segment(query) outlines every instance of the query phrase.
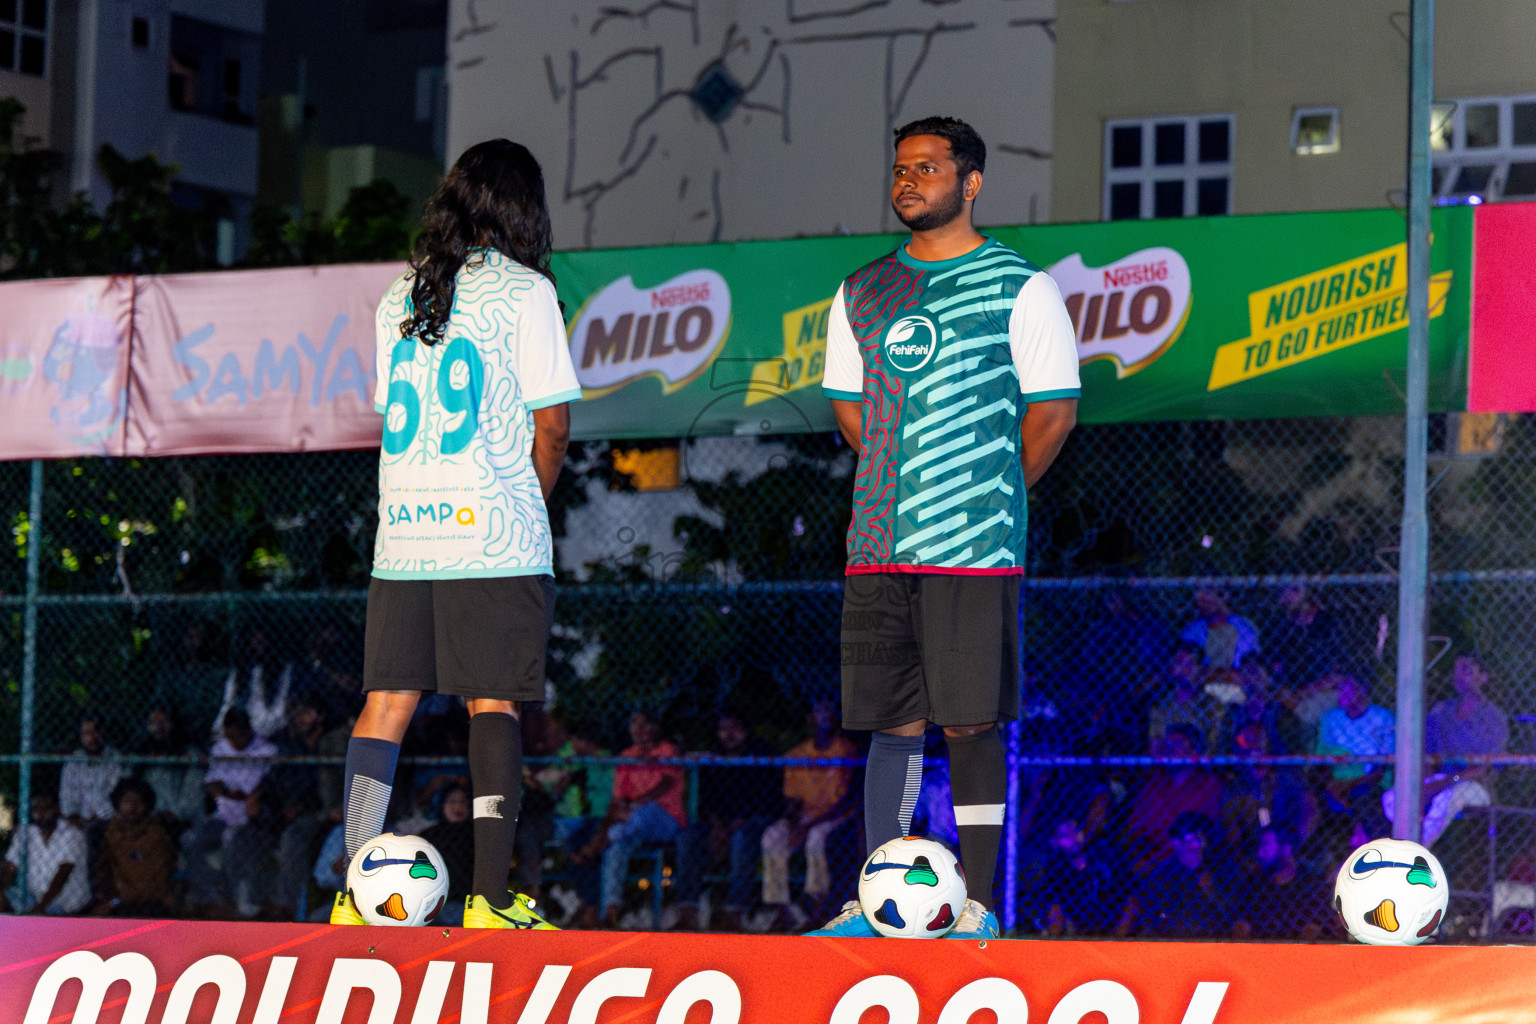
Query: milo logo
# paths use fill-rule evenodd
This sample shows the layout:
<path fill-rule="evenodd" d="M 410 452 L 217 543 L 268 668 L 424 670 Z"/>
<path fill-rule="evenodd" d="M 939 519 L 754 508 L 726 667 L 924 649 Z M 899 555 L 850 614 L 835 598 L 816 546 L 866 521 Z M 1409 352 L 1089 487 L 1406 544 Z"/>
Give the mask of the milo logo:
<path fill-rule="evenodd" d="M 612 391 L 646 375 L 660 378 L 665 394 L 680 389 L 706 368 L 725 342 L 731 315 L 731 294 L 723 277 L 710 269 L 688 271 L 652 288 L 638 289 L 629 275 L 612 282 L 599 291 L 580 310 L 570 330 L 571 353 L 579 383 L 588 393 Z"/>
<path fill-rule="evenodd" d="M 882 342 L 887 361 L 897 372 L 908 373 L 919 370 L 930 362 L 938 346 L 938 327 L 928 315 L 919 313 L 902 316 L 892 321 L 886 328 Z"/>
<path fill-rule="evenodd" d="M 1080 364 L 1103 358 L 1114 362 L 1117 378 L 1128 376 L 1150 365 L 1177 340 L 1186 321 L 1191 301 L 1191 283 L 1188 265 L 1180 253 L 1168 247 L 1154 247 L 1136 252 L 1101 267 L 1086 266 L 1080 254 L 1074 254 L 1047 268 L 1062 295 L 1077 335 Z"/>

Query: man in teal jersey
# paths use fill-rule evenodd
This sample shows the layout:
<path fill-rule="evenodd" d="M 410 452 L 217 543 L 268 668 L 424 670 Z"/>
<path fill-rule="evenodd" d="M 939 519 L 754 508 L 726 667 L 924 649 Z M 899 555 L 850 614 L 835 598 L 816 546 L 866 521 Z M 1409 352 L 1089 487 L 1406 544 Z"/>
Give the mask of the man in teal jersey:
<path fill-rule="evenodd" d="M 969 124 L 933 116 L 897 129 L 891 202 L 912 237 L 896 250 L 846 278 L 832 302 L 824 383 L 842 435 L 858 454 L 842 628 L 844 726 L 874 731 L 864 786 L 867 849 L 908 834 L 921 783 L 924 733 L 930 722 L 943 727 L 949 749 L 951 782 L 968 898 L 951 937 L 984 938 L 998 934 L 991 891 L 1004 818 L 1006 761 L 996 724 L 1018 716 L 1018 606 L 1026 533 L 1027 491 L 1053 462 L 1076 419 L 1079 382 L 1074 329 L 1054 282 L 1035 265 L 974 229 L 971 210 L 982 185 L 986 146 Z M 816 934 L 875 935 L 856 902 Z"/>

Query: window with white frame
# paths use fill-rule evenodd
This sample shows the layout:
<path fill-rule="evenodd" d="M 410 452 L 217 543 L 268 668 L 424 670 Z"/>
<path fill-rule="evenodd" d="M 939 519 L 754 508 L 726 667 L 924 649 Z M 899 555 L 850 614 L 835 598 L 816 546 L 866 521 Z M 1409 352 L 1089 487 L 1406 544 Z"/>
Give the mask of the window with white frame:
<path fill-rule="evenodd" d="M 1491 201 L 1536 199 L 1536 94 L 1520 96 L 1461 99 L 1436 103 L 1431 117 L 1432 192 L 1441 205 Z"/>
<path fill-rule="evenodd" d="M 1105 128 L 1103 213 L 1106 220 L 1223 215 L 1231 212 L 1234 118 L 1228 114 L 1108 121 Z"/>
<path fill-rule="evenodd" d="M 45 76 L 47 54 L 48 0 L 0 0 L 0 69 L 40 77 Z"/>
<path fill-rule="evenodd" d="M 1338 107 L 1307 107 L 1294 110 L 1291 131 L 1291 147 L 1297 155 L 1322 155 L 1336 153 L 1340 148 L 1340 113 Z"/>

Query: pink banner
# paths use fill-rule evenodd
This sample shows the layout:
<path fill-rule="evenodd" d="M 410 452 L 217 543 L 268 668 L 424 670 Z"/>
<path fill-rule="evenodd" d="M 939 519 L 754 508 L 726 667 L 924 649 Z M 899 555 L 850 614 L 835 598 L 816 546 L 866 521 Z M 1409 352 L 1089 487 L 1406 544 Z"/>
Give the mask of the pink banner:
<path fill-rule="evenodd" d="M 378 445 L 383 421 L 374 411 L 374 312 L 380 297 L 403 268 L 393 263 L 139 278 L 134 315 L 138 336 L 129 376 L 127 453 L 149 456 L 227 452 L 279 452 L 373 447 Z"/>
<path fill-rule="evenodd" d="M 1475 228 L 1468 406 L 1469 412 L 1508 413 L 1536 411 L 1536 268 L 1536 203 L 1484 205 L 1476 211 Z"/>
<path fill-rule="evenodd" d="M 0 283 L 0 393 L 4 402 L 4 415 L 0 417 L 0 459 L 20 459 L 123 454 L 124 448 L 124 390 L 130 353 L 133 278 L 113 277 Z"/>

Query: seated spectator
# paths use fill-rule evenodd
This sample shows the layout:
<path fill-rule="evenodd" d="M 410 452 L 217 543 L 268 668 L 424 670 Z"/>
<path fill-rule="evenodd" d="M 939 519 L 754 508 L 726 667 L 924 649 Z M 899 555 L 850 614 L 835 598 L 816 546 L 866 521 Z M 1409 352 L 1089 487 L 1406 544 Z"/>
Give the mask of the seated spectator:
<path fill-rule="evenodd" d="M 340 802 L 326 807 L 318 764 L 292 763 L 273 766 L 266 780 L 277 816 L 279 866 L 274 888 L 263 897 L 265 916 L 290 921 L 305 898 L 309 865 L 325 832 L 341 819 Z M 308 693 L 291 703 L 288 725 L 277 741 L 278 756 L 300 758 L 321 756 L 320 743 L 325 734 L 326 710 L 318 695 Z"/>
<path fill-rule="evenodd" d="M 1283 687 L 1276 692 L 1277 701 L 1291 713 L 1291 722 L 1281 721 L 1282 727 L 1290 725 L 1293 731 L 1290 735 L 1281 735 L 1285 750 L 1295 752 L 1315 750 L 1323 716 L 1338 705 L 1338 683 L 1349 672 L 1342 668 L 1332 668 L 1320 676 L 1298 687 Z"/>
<path fill-rule="evenodd" d="M 317 628 L 311 634 L 304 658 L 293 666 L 290 696 L 296 698 L 313 697 L 324 711 L 326 729 L 331 729 L 361 712 L 364 703 L 360 667 L 344 665 L 342 654 L 342 633 L 336 626 L 328 624 Z"/>
<path fill-rule="evenodd" d="M 568 851 L 580 851 L 595 839 L 605 826 L 608 805 L 612 794 L 614 769 L 611 765 L 583 764 L 582 759 L 610 757 L 612 752 L 595 740 L 586 726 L 569 733 L 557 720 L 552 720 L 551 729 L 556 761 L 539 769 L 534 776 L 536 783 L 555 801 L 554 812 L 555 839 Z M 599 925 L 600 873 L 596 860 L 580 862 L 569 856 L 566 864 L 569 888 L 565 903 L 569 920 L 575 927 L 594 928 Z"/>
<path fill-rule="evenodd" d="M 189 825 L 202 820 L 204 816 L 204 769 L 198 764 L 151 764 L 139 765 L 138 775 L 150 788 L 154 797 L 154 813 L 174 839 Z M 156 704 L 146 714 L 143 736 L 133 749 L 135 755 L 152 758 L 197 757 L 203 753 L 187 736 L 181 728 L 174 710 L 169 704 Z"/>
<path fill-rule="evenodd" d="M 1205 664 L 1213 668 L 1230 669 L 1240 668 L 1246 658 L 1258 652 L 1260 648 L 1258 631 L 1250 621 L 1232 612 L 1225 595 L 1215 589 L 1200 589 L 1195 596 L 1198 617 L 1181 631 L 1180 640 L 1194 646 L 1203 652 Z"/>
<path fill-rule="evenodd" d="M 256 735 L 245 710 L 231 707 L 223 716 L 223 735 L 211 747 L 209 768 L 205 777 L 205 791 L 214 801 L 214 815 L 183 834 L 181 844 L 187 863 L 190 905 L 207 913 L 229 913 L 231 905 L 237 898 L 239 881 L 250 878 L 255 851 L 245 842 L 235 843 L 237 833 L 251 821 L 247 802 L 260 785 L 277 750 L 272 743 Z M 222 851 L 224 855 L 216 867 L 209 858 Z M 246 833 L 245 840 L 257 842 L 257 833 Z"/>
<path fill-rule="evenodd" d="M 1127 936 L 1133 932 L 1141 903 L 1131 891 L 1129 874 L 1110 845 L 1103 840 L 1092 840 L 1075 816 L 1057 823 L 1050 840 L 1050 850 L 1041 874 L 1043 921 L 1038 922 L 1043 932 L 1052 937 L 1075 936 Z"/>
<path fill-rule="evenodd" d="M 770 825 L 762 835 L 763 879 L 762 902 L 778 910 L 775 925 L 799 926 L 810 920 L 821 920 L 829 909 L 826 905 L 831 893 L 831 872 L 827 846 L 830 836 L 854 811 L 857 797 L 852 788 L 855 770 L 852 765 L 788 765 L 783 770 L 784 817 Z M 815 704 L 807 717 L 814 735 L 788 751 L 785 757 L 811 759 L 857 758 L 857 746 L 839 730 L 836 705 L 827 699 Z M 796 913 L 790 901 L 789 860 L 792 853 L 804 846 L 806 870 L 802 899 L 808 904 Z"/>
<path fill-rule="evenodd" d="M 100 718 L 93 713 L 81 716 L 78 725 L 79 745 L 73 753 L 88 760 L 66 762 L 61 773 L 59 796 L 60 811 L 70 823 L 84 830 L 93 846 L 99 840 L 101 831 L 113 814 L 111 795 L 118 782 L 127 773 L 117 750 L 106 744 Z"/>
<path fill-rule="evenodd" d="M 245 712 L 256 734 L 264 739 L 278 735 L 286 726 L 288 697 L 292 683 L 293 665 L 280 663 L 271 655 L 266 630 L 256 625 L 248 633 L 238 662 L 226 677 L 223 701 L 212 727 L 215 739 L 222 734 L 223 721 L 230 710 L 238 708 Z"/>
<path fill-rule="evenodd" d="M 570 858 L 579 864 L 601 857 L 601 889 L 602 923 L 609 928 L 618 925 L 629 860 L 643 845 L 672 842 L 688 823 L 685 807 L 685 778 L 682 766 L 649 763 L 619 766 L 615 769 L 612 794 L 603 826 L 593 840 Z M 628 719 L 632 745 L 621 751 L 621 757 L 639 759 L 679 758 L 680 752 L 675 745 L 663 738 L 659 723 L 649 712 L 636 709 Z"/>
<path fill-rule="evenodd" d="M 440 799 L 441 815 L 439 820 L 422 831 L 421 837 L 438 849 L 448 870 L 449 887 L 447 900 L 435 923 L 456 927 L 462 925 L 465 902 L 473 881 L 473 840 L 472 801 L 470 791 L 465 785 L 452 784 L 443 790 Z"/>
<path fill-rule="evenodd" d="M 113 788 L 112 800 L 116 813 L 106 826 L 96 864 L 94 914 L 130 917 L 164 917 L 172 911 L 171 879 L 176 863 L 176 849 L 167 831 L 155 816 L 155 793 L 143 779 L 129 777 L 122 780 Z"/>
<path fill-rule="evenodd" d="M 57 915 L 74 915 L 85 909 L 91 898 L 86 838 L 83 832 L 61 816 L 58 797 L 50 792 L 40 792 L 31 797 L 30 824 L 15 833 L 0 871 L 0 912 Z M 12 885 L 17 879 L 23 843 L 27 854 L 27 878 L 13 890 Z"/>
<path fill-rule="evenodd" d="M 1337 913 L 1333 910 L 1331 888 L 1324 880 L 1308 874 L 1300 867 L 1295 854 L 1300 840 L 1288 827 L 1276 825 L 1262 829 L 1255 840 L 1253 864 L 1248 868 L 1245 878 L 1231 897 L 1235 920 L 1233 934 L 1237 938 L 1276 939 L 1281 938 L 1316 940 L 1339 932 Z"/>
<path fill-rule="evenodd" d="M 1132 858 L 1132 871 L 1140 876 L 1175 853 L 1169 827 L 1185 813 L 1197 813 L 1212 821 L 1220 817 L 1223 798 L 1223 787 L 1220 778 L 1206 767 L 1181 764 L 1156 768 L 1134 799 L 1126 821 L 1127 851 Z M 1206 755 L 1203 736 L 1193 725 L 1181 724 L 1170 728 L 1163 742 L 1164 757 L 1187 758 Z"/>
<path fill-rule="evenodd" d="M 1453 756 L 1500 755 L 1507 752 L 1509 731 L 1507 714 L 1483 695 L 1488 675 L 1477 655 L 1468 653 L 1455 658 L 1452 681 L 1457 696 L 1436 703 L 1426 716 L 1424 740 L 1426 754 Z M 1452 760 L 1423 780 L 1422 844 L 1431 847 L 1465 806 L 1488 806 L 1492 799 L 1487 783 L 1491 783 L 1491 769 L 1485 765 L 1458 765 Z M 1395 793 L 1389 789 L 1382 794 L 1384 815 L 1395 822 Z"/>
<path fill-rule="evenodd" d="M 1343 658 L 1338 617 L 1331 609 L 1324 608 L 1305 585 L 1294 584 L 1284 587 L 1280 595 L 1282 613 L 1278 621 L 1270 628 L 1265 660 L 1276 676 L 1288 686 L 1299 686 L 1317 679 Z"/>
<path fill-rule="evenodd" d="M 1369 687 L 1353 675 L 1337 676 L 1337 706 L 1324 714 L 1320 722 L 1316 753 L 1324 755 L 1367 757 L 1393 754 L 1395 750 L 1395 720 L 1391 711 L 1369 702 Z M 1362 829 L 1366 838 L 1386 834 L 1385 822 L 1380 820 L 1379 801 L 1382 790 L 1392 785 L 1389 766 L 1367 762 L 1335 765 L 1326 789 L 1331 809 L 1347 816 L 1348 821 Z"/>
<path fill-rule="evenodd" d="M 1312 834 L 1319 811 L 1316 799 L 1301 772 L 1297 768 L 1256 763 L 1235 769 L 1226 788 L 1223 815 L 1227 847 L 1237 849 L 1251 849 L 1264 829 L 1278 827 L 1304 839 Z M 1270 753 L 1268 733 L 1259 722 L 1250 722 L 1239 731 L 1234 744 L 1235 754 L 1261 759 Z"/>
<path fill-rule="evenodd" d="M 532 765 L 524 764 L 517 828 L 515 836 L 513 877 L 516 891 L 535 898 L 542 895 L 544 847 L 555 835 L 555 801 L 538 782 Z M 554 754 L 557 741 L 564 737 L 556 732 L 553 718 L 541 707 L 528 707 L 522 710 L 520 721 L 525 755 L 532 757 L 546 757 Z"/>
<path fill-rule="evenodd" d="M 1153 703 L 1148 716 L 1148 748 L 1154 756 L 1160 755 L 1163 737 L 1176 725 L 1193 726 L 1202 736 L 1201 749 L 1207 749 L 1215 740 L 1221 723 L 1222 707 L 1203 690 L 1204 674 L 1198 649 L 1187 645 L 1179 648 L 1172 657 L 1166 677 L 1167 692 Z"/>
<path fill-rule="evenodd" d="M 727 889 L 721 920 L 722 930 L 740 931 L 743 911 L 749 907 L 757 874 L 762 836 L 768 825 L 780 817 L 783 801 L 780 791 L 780 770 L 772 766 L 707 765 L 698 769 L 697 818 L 679 837 L 674 889 L 679 928 L 695 928 L 699 925 L 697 904 L 707 868 L 723 861 L 728 861 Z M 727 709 L 718 715 L 713 755 L 721 758 L 775 757 L 779 754 L 769 743 L 751 735 L 741 714 Z"/>
<path fill-rule="evenodd" d="M 1207 857 L 1213 834 L 1213 825 L 1208 816 L 1195 812 L 1184 812 L 1166 829 L 1173 854 L 1146 878 L 1143 924 L 1146 933 L 1167 937 L 1188 938 L 1222 937 L 1229 934 L 1233 926 L 1233 912 L 1228 898 L 1235 892 L 1224 872 Z"/>
<path fill-rule="evenodd" d="M 1287 751 L 1281 736 L 1296 734 L 1291 714 L 1275 699 L 1269 673 L 1259 662 L 1252 660 L 1237 675 L 1242 699 L 1227 708 L 1219 732 L 1221 738 L 1216 747 L 1218 753 L 1227 754 L 1237 753 L 1235 743 L 1237 735 L 1249 724 L 1257 725 L 1265 731 L 1267 752 L 1282 753 Z"/>

